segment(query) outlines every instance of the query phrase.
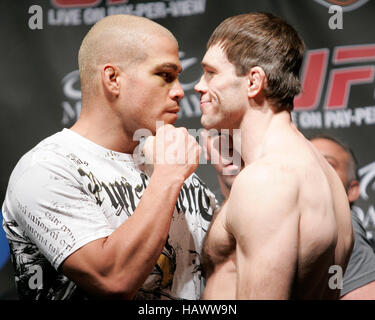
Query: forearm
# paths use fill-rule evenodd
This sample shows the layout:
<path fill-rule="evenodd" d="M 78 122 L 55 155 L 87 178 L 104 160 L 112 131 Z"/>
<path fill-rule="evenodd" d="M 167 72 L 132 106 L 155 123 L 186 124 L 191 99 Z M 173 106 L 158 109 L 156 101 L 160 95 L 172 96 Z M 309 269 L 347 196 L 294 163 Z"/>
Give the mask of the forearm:
<path fill-rule="evenodd" d="M 349 292 L 340 298 L 342 300 L 375 300 L 375 280 L 371 282 L 366 284 L 361 287 L 360 287 Z"/>
<path fill-rule="evenodd" d="M 111 262 L 112 260 L 110 271 L 119 281 L 123 280 L 128 288 L 135 292 L 142 284 L 152 270 L 165 244 L 168 234 L 172 217 L 179 192 L 184 181 L 180 179 L 175 179 L 171 182 L 166 181 L 166 177 L 159 176 L 156 172 L 152 177 L 148 186 L 137 208 L 131 217 L 107 238 L 103 246 L 103 253 Z"/>
<path fill-rule="evenodd" d="M 160 254 L 166 242 L 175 205 L 184 179 L 179 177 L 168 177 L 160 171 L 156 171 L 151 178 L 139 204 L 131 217 L 128 219 L 109 236 L 88 244 L 81 249 L 79 254 L 74 254 L 66 260 L 62 270 L 85 290 L 95 295 L 131 299 L 153 269 Z"/>

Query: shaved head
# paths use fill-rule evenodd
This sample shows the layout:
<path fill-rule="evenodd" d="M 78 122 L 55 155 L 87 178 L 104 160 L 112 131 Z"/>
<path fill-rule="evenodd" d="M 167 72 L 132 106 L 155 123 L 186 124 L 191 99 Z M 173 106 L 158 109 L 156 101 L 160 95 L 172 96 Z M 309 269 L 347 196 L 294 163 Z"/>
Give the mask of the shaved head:
<path fill-rule="evenodd" d="M 147 44 L 154 36 L 166 36 L 175 39 L 170 31 L 158 24 L 146 18 L 129 15 L 112 15 L 102 19 L 93 26 L 84 38 L 80 47 L 78 56 L 78 60 L 81 82 L 82 98 L 88 93 L 91 95 L 95 94 L 99 83 L 100 67 L 107 63 L 113 64 L 123 70 L 133 67 L 147 58 Z"/>

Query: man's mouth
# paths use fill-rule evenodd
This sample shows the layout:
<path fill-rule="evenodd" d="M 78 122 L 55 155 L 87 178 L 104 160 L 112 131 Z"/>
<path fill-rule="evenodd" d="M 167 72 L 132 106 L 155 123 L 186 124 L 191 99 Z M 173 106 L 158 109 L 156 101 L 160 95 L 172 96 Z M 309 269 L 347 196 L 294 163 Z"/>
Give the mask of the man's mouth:
<path fill-rule="evenodd" d="M 201 100 L 200 105 L 201 110 L 206 106 L 209 104 L 210 104 L 211 101 L 207 100 Z"/>
<path fill-rule="evenodd" d="M 176 113 L 176 114 L 180 111 L 180 107 L 178 105 L 177 107 L 171 108 L 166 111 L 169 113 Z"/>

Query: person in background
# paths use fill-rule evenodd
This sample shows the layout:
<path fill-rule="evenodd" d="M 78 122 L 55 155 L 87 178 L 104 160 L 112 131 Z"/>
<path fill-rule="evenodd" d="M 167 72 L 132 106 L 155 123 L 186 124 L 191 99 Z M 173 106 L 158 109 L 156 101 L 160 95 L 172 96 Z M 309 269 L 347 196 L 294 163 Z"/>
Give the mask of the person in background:
<path fill-rule="evenodd" d="M 218 187 L 212 190 L 220 206 L 227 198 L 228 198 L 232 184 L 236 176 L 240 171 L 243 166 L 243 162 L 241 158 L 241 165 L 239 166 L 233 163 L 234 153 L 232 137 L 229 135 L 219 135 L 214 131 L 215 134 L 211 134 L 210 131 L 203 129 L 201 132 L 202 144 L 201 144 L 205 158 L 215 168 L 217 176 Z M 224 157 L 223 147 L 227 149 L 227 157 Z"/>
<path fill-rule="evenodd" d="M 366 236 L 366 231 L 361 221 L 355 212 L 352 210 L 352 222 L 355 240 L 354 246 L 343 281 L 343 287 L 341 291 L 341 299 L 362 300 L 375 300 L 375 254 L 369 241 Z M 323 155 L 336 171 L 342 182 L 345 188 L 350 206 L 359 198 L 360 190 L 359 180 L 357 172 L 357 160 L 354 154 L 350 148 L 336 138 L 329 135 L 317 135 L 310 138 L 312 143 Z"/>

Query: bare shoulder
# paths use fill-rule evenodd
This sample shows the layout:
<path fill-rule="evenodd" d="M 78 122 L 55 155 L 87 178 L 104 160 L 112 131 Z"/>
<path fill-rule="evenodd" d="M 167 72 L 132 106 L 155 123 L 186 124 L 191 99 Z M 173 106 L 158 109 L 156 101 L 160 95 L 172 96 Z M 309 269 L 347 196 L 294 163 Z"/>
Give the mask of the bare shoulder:
<path fill-rule="evenodd" d="M 264 197 L 276 191 L 284 193 L 293 194 L 297 191 L 299 178 L 298 175 L 298 169 L 293 164 L 286 161 L 275 161 L 271 158 L 266 158 L 245 167 L 240 173 L 235 180 L 232 187 L 231 198 L 241 197 L 246 195 L 248 197 L 264 195 L 262 196 Z"/>
<path fill-rule="evenodd" d="M 296 169 L 291 165 L 284 161 L 279 162 L 271 161 L 274 159 L 263 159 L 262 161 L 258 161 L 244 168 L 235 180 L 228 200 L 227 221 L 231 226 L 239 222 L 245 224 L 249 223 L 255 225 L 265 223 L 277 223 L 287 215 L 298 214 L 298 205 L 299 179 Z"/>

